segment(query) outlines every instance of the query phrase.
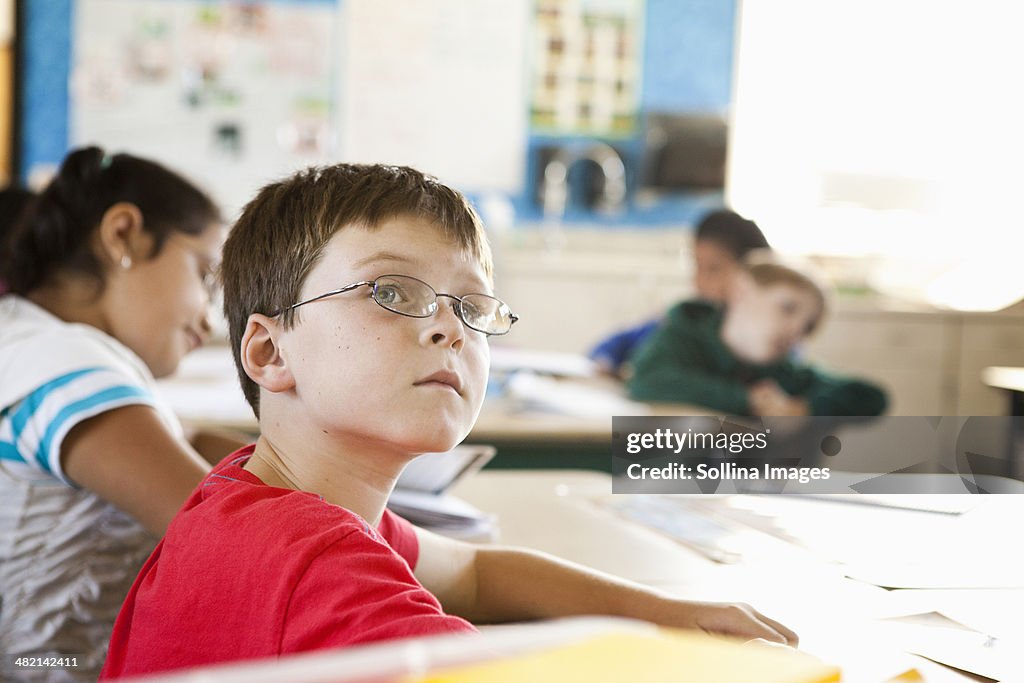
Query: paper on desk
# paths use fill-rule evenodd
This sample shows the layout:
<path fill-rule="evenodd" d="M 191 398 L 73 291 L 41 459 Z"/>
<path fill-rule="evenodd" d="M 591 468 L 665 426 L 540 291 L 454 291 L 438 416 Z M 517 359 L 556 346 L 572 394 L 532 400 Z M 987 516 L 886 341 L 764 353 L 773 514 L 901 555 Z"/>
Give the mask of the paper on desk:
<path fill-rule="evenodd" d="M 910 590 L 887 591 L 885 599 L 891 611 L 891 616 L 922 614 L 934 611 L 975 631 L 999 638 L 1024 640 L 1024 590 L 1004 589 L 958 590 Z"/>
<path fill-rule="evenodd" d="M 892 623 L 879 624 L 879 630 L 892 642 L 907 651 L 958 669 L 1002 681 L 1018 681 L 1024 669 L 1024 640 L 1018 641 L 998 639 L 968 630 Z"/>
<path fill-rule="evenodd" d="M 1011 496 L 976 496 L 975 509 L 962 514 L 941 514 L 881 507 L 845 505 L 811 499 L 759 496 L 732 498 L 729 503 L 737 510 L 731 518 L 740 520 L 751 514 L 770 519 L 770 525 L 753 518 L 751 524 L 801 546 L 826 559 L 842 564 L 845 576 L 882 587 L 937 589 L 1024 588 L 1024 561 L 1018 547 L 1009 541 L 999 522 L 1006 512 L 996 499 Z"/>
<path fill-rule="evenodd" d="M 551 378 L 520 372 L 511 376 L 506 385 L 506 390 L 509 400 L 520 405 L 524 409 L 558 413 L 586 418 L 610 418 L 616 415 L 648 415 L 650 411 L 646 405 L 626 399 L 604 389 L 559 381 Z"/>
<path fill-rule="evenodd" d="M 463 444 L 443 453 L 424 453 L 408 463 L 396 483 L 396 489 L 402 489 L 439 494 L 444 492 L 458 481 L 476 472 L 494 456 L 496 448 L 486 445 L 469 445 Z"/>
<path fill-rule="evenodd" d="M 883 494 L 859 493 L 837 493 L 835 494 L 790 494 L 807 499 L 817 499 L 850 504 L 869 505 L 947 514 L 964 514 L 975 507 L 974 495 L 968 494 Z"/>
<path fill-rule="evenodd" d="M 969 557 L 956 557 L 951 554 L 945 558 L 938 558 L 917 562 L 887 562 L 881 559 L 875 562 L 847 564 L 844 568 L 845 575 L 850 578 L 886 588 L 901 589 L 1009 589 L 1024 588 L 1024 572 L 1018 564 L 1008 566 L 986 560 L 971 561 Z"/>
<path fill-rule="evenodd" d="M 415 524 L 442 534 L 463 539 L 490 540 L 495 536 L 494 518 L 462 500 L 448 495 L 400 489 L 394 489 L 386 505 L 395 513 Z"/>
<path fill-rule="evenodd" d="M 527 370 L 539 373 L 557 376 L 583 378 L 596 376 L 596 364 L 590 359 L 579 354 L 562 352 L 518 349 L 499 346 L 491 346 L 490 368 L 492 372 L 513 372 L 521 370 Z"/>

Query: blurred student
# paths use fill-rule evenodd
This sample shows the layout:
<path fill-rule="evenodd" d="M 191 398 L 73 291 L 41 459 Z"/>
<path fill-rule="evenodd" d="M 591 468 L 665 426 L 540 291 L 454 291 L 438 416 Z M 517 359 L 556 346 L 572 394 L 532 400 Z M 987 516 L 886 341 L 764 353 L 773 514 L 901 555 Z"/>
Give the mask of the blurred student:
<path fill-rule="evenodd" d="M 76 666 L 62 671 L 60 679 L 96 680 L 114 619 L 134 576 L 179 507 L 209 468 L 186 440 L 174 413 L 157 397 L 153 378 L 172 374 L 185 354 L 201 345 L 209 333 L 210 284 L 225 232 L 216 207 L 202 191 L 161 165 L 126 154 L 109 155 L 94 146 L 71 152 L 27 215 L 9 235 L 0 272 L 11 291 L 0 298 L 0 537 L 5 540 L 0 556 L 0 648 L 10 666 L 15 656 L 76 656 Z"/>
<path fill-rule="evenodd" d="M 887 397 L 879 387 L 864 381 L 833 375 L 793 360 L 790 352 L 816 329 L 825 314 L 826 300 L 822 286 L 803 273 L 771 259 L 770 255 L 760 251 L 749 256 L 733 279 L 725 308 L 701 301 L 684 301 L 670 310 L 665 321 L 635 354 L 633 375 L 628 385 L 631 396 L 639 400 L 693 404 L 734 415 L 775 416 L 873 416 L 884 412 Z"/>
<path fill-rule="evenodd" d="M 489 366 L 489 336 L 508 333 L 517 317 L 492 291 L 491 255 L 480 220 L 461 194 L 408 167 L 341 165 L 308 170 L 266 187 L 245 208 L 225 245 L 222 272 L 225 306 L 239 379 L 262 428 L 258 441 L 225 459 L 190 497 L 135 581 L 114 629 L 104 679 L 406 637 L 476 631 L 470 622 L 522 621 L 575 614 L 612 614 L 748 638 L 794 642 L 794 633 L 745 606 L 683 600 L 531 551 L 461 542 L 416 529 L 384 507 L 402 468 L 420 453 L 446 451 L 465 438 L 481 410 Z"/>
<path fill-rule="evenodd" d="M 9 186 L 0 190 L 0 260 L 2 260 L 4 245 L 8 235 L 25 212 L 35 195 L 29 190 L 16 186 Z M 0 294 L 6 293 L 6 284 L 0 277 Z"/>
<path fill-rule="evenodd" d="M 756 223 L 730 210 L 722 209 L 707 214 L 697 226 L 694 239 L 695 286 L 697 299 L 721 304 L 725 302 L 729 286 L 744 257 L 752 251 L 769 247 L 768 242 Z M 602 341 L 590 351 L 589 355 L 603 372 L 624 378 L 629 373 L 628 364 L 635 351 L 661 325 L 662 319 L 656 319 L 614 334 Z"/>

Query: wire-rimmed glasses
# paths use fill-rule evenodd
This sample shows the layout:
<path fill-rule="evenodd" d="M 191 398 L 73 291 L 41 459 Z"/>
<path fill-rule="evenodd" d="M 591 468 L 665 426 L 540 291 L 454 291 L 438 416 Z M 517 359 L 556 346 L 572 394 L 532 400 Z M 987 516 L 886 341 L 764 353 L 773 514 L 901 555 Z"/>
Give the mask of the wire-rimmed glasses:
<path fill-rule="evenodd" d="M 488 335 L 502 335 L 508 333 L 518 318 L 503 301 L 487 294 L 472 293 L 461 296 L 437 292 L 429 285 L 413 276 L 390 274 L 380 276 L 373 280 L 357 282 L 293 304 L 272 314 L 276 316 L 300 306 L 366 286 L 372 287 L 371 298 L 384 309 L 400 315 L 416 318 L 429 318 L 438 311 L 438 297 L 452 298 L 452 309 L 467 327 Z"/>

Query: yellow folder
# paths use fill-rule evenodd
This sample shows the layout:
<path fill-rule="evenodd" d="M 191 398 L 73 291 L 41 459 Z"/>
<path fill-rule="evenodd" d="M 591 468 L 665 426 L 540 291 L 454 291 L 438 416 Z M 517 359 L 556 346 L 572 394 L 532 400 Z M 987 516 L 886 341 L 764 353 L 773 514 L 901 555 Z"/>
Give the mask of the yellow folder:
<path fill-rule="evenodd" d="M 596 636 L 578 642 L 486 663 L 450 669 L 417 679 L 423 683 L 537 683 L 575 681 L 594 683 L 649 683 L 671 681 L 702 683 L 829 683 L 841 681 L 839 669 L 798 651 L 753 644 L 743 644 L 690 632 L 662 630 L 650 633 L 614 633 Z"/>

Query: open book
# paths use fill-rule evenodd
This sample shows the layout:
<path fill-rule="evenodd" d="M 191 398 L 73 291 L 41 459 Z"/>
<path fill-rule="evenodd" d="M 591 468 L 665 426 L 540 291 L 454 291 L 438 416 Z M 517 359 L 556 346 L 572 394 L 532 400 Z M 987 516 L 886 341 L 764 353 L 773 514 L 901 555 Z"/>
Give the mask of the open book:
<path fill-rule="evenodd" d="M 409 463 L 399 479 L 388 501 L 389 509 L 416 525 L 450 536 L 471 540 L 493 540 L 495 532 L 494 519 L 465 502 L 445 493 L 451 486 L 482 468 L 495 454 L 494 446 L 460 445 L 448 452 L 424 454 Z"/>

